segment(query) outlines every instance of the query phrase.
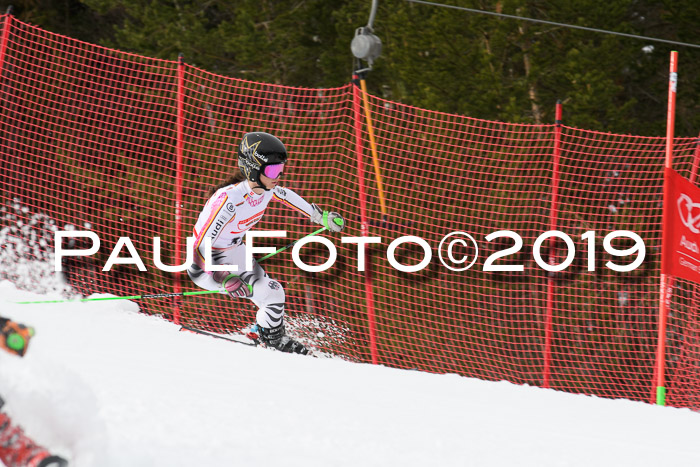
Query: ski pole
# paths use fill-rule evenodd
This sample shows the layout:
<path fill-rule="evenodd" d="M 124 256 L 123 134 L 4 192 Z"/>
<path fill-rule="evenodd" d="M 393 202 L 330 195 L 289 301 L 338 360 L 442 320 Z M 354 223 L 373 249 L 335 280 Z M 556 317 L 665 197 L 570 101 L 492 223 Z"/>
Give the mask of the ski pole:
<path fill-rule="evenodd" d="M 258 262 L 260 262 L 290 248 L 302 239 L 319 234 L 320 233 L 327 229 L 327 227 L 322 227 L 322 228 L 305 236 L 295 240 L 286 246 L 279 249 L 274 252 L 267 255 L 261 258 Z"/>
<path fill-rule="evenodd" d="M 222 293 L 222 290 L 215 290 L 213 291 L 207 290 L 205 291 L 177 292 L 173 292 L 150 294 L 145 294 L 129 296 L 110 297 L 88 298 L 73 300 L 70 299 L 62 300 L 24 301 L 14 302 L 16 304 L 40 304 L 57 303 L 80 302 L 100 301 L 119 300 L 137 300 L 174 297 L 180 297 L 218 293 Z M 275 251 L 261 258 L 258 262 L 263 261 L 277 254 L 290 248 L 301 240 L 319 234 L 328 228 L 323 226 L 322 228 L 304 236 Z"/>

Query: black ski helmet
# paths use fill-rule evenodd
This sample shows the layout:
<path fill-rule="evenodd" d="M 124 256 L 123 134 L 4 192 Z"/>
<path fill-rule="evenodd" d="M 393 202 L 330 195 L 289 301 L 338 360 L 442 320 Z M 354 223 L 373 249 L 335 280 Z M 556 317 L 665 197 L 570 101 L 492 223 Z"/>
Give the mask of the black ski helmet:
<path fill-rule="evenodd" d="M 269 133 L 261 132 L 251 132 L 244 135 L 238 149 L 238 165 L 242 172 L 249 181 L 256 183 L 266 190 L 269 190 L 260 182 L 260 175 L 267 165 L 279 164 L 287 162 L 287 151 L 283 143 L 277 138 Z"/>

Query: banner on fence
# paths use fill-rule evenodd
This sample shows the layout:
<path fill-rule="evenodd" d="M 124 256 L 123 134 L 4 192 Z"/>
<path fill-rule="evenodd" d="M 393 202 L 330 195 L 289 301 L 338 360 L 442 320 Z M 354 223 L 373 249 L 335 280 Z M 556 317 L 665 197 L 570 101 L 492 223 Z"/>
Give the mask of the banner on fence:
<path fill-rule="evenodd" d="M 665 169 L 665 182 L 668 190 L 664 208 L 667 212 L 665 216 L 666 222 L 664 240 L 664 247 L 667 252 L 663 266 L 663 273 L 700 283 L 700 189 L 687 179 L 683 177 L 670 167 Z"/>

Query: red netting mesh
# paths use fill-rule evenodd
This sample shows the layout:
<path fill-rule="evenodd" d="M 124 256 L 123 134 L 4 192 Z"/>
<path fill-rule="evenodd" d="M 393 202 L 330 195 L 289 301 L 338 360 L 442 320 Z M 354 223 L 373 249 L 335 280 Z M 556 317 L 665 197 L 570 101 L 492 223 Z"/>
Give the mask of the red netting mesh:
<path fill-rule="evenodd" d="M 553 125 L 530 125 L 493 122 L 425 110 L 368 96 L 384 193 L 378 190 L 359 91 L 352 83 L 336 89 L 305 89 L 257 83 L 219 76 L 183 64 L 135 56 L 58 36 L 3 16 L 4 52 L 0 54 L 0 201 L 4 214 L 5 250 L 29 228 L 46 241 L 18 255 L 39 259 L 52 247 L 51 223 L 61 231 L 68 224 L 98 233 L 104 247 L 90 258 L 65 258 L 64 266 L 69 284 L 84 296 L 95 292 L 129 295 L 196 289 L 185 274 L 162 273 L 152 265 L 152 237 L 162 237 L 164 263 L 175 263 L 178 147 L 182 147 L 182 247 L 212 186 L 225 179 L 235 164 L 236 145 L 245 131 L 269 131 L 284 141 L 293 158 L 284 182 L 309 200 L 341 212 L 348 221 L 347 236 L 362 236 L 361 196 L 365 192 L 368 233 L 384 241 L 369 248 L 371 297 L 365 273 L 357 271 L 357 248 L 332 237 L 340 255 L 334 267 L 323 273 L 304 273 L 293 264 L 289 251 L 266 260 L 263 267 L 286 286 L 288 315 L 297 332 L 326 330 L 322 346 L 358 361 L 371 361 L 369 299 L 373 299 L 378 362 L 386 365 L 553 387 L 561 390 L 638 400 L 652 400 L 657 328 L 664 138 L 609 134 Z M 696 311 L 697 285 L 676 281 L 667 334 L 668 403 L 699 409 L 700 365 L 700 328 Z M 253 321 L 253 306 L 217 294 L 197 297 L 140 301 L 143 310 L 211 330 L 229 331 Z M 608 260 L 627 263 L 602 251 L 602 237 L 615 230 L 631 230 L 644 238 L 648 259 L 633 273 L 617 273 L 604 266 Z M 535 263 L 532 248 L 537 237 L 553 226 L 573 239 L 577 250 L 573 265 L 559 273 L 547 273 Z M 421 272 L 403 273 L 393 268 L 386 259 L 388 243 L 405 234 L 423 238 L 432 246 L 433 260 Z M 454 273 L 436 259 L 441 238 L 452 231 L 466 231 L 477 239 L 481 252 L 470 270 Z M 509 229 L 522 236 L 524 247 L 496 264 L 523 264 L 523 272 L 483 272 L 485 258 L 514 244 L 507 238 L 486 242 L 488 233 Z M 310 232 L 314 227 L 282 205 L 272 206 L 259 228 L 288 231 L 288 241 Z M 115 242 L 128 235 L 149 269 L 140 273 L 135 266 L 115 266 L 110 273 L 101 271 Z M 674 167 L 687 177 L 696 172 L 695 139 L 676 139 Z M 414 264 L 422 260 L 422 248 L 407 243 L 395 252 L 402 264 Z M 596 270 L 587 271 L 585 242 L 581 234 L 596 231 Z M 302 256 L 309 264 L 325 262 L 326 248 L 307 247 Z M 565 245 L 559 241 L 553 251 L 557 262 L 564 260 Z M 178 129 L 178 102 L 181 97 L 183 127 Z M 363 170 L 358 169 L 357 149 L 361 151 Z M 556 141 L 562 152 L 555 157 Z"/>

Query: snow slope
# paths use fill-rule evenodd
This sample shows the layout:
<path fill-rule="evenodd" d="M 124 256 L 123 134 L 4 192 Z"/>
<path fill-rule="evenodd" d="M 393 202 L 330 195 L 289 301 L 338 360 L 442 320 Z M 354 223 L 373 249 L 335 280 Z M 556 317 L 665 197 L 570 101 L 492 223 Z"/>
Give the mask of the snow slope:
<path fill-rule="evenodd" d="M 24 359 L 0 351 L 0 393 L 7 401 L 7 411 L 36 441 L 69 458 L 72 466 L 385 466 L 688 466 L 700 466 L 700 414 L 684 409 L 664 408 L 636 402 L 603 399 L 499 382 L 488 382 L 451 375 L 439 375 L 278 353 L 180 331 L 174 324 L 138 313 L 138 305 L 125 301 L 37 305 L 15 305 L 12 301 L 50 298 L 16 290 L 10 282 L 0 282 L 0 314 L 34 326 L 37 332 Z"/>

